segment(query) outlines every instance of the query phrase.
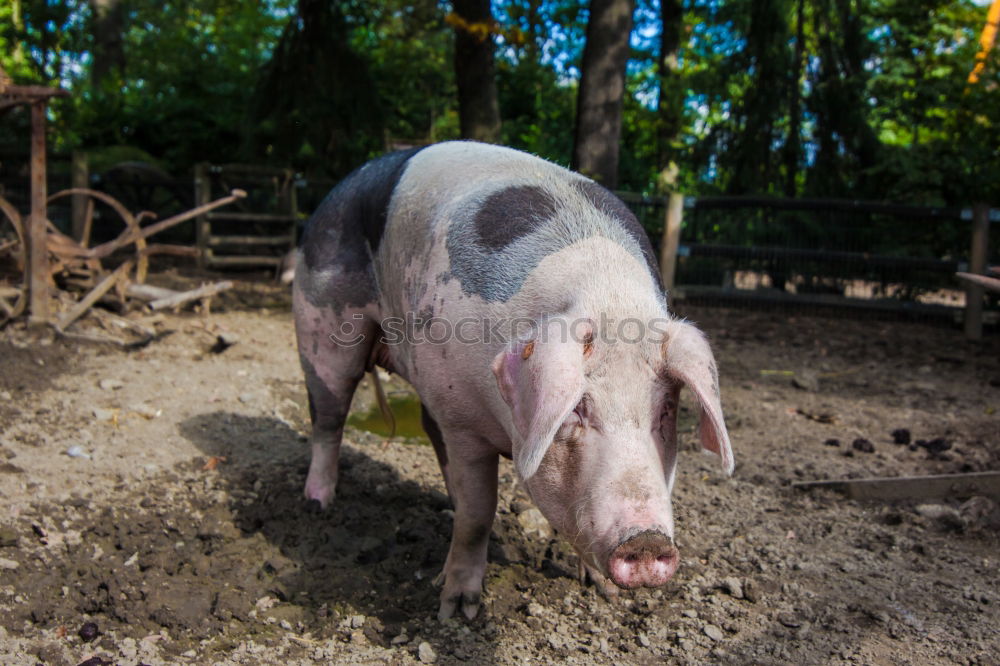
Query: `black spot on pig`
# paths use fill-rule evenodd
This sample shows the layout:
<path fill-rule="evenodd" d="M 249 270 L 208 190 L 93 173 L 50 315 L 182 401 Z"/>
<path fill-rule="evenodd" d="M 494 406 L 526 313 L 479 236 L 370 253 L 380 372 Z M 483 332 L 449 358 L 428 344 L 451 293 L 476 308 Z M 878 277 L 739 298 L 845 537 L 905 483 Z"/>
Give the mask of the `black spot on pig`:
<path fill-rule="evenodd" d="M 474 223 L 480 244 L 494 251 L 502 249 L 521 237 L 526 236 L 553 217 L 556 213 L 557 204 L 552 195 L 540 187 L 532 185 L 521 185 L 504 189 L 490 194 L 482 204 L 475 216 Z"/>
<path fill-rule="evenodd" d="M 655 284 L 662 288 L 662 283 L 657 259 L 649 238 L 646 232 L 630 209 L 616 196 L 611 192 L 595 182 L 588 180 L 578 180 L 574 184 L 578 191 L 596 208 L 616 221 L 636 243 L 641 250 Z"/>
<path fill-rule="evenodd" d="M 418 147 L 385 155 L 368 163 L 351 173 L 328 194 L 307 223 L 300 243 L 308 270 L 313 270 L 336 263 L 349 272 L 366 270 L 381 241 L 392 195 L 410 159 L 424 147 Z"/>

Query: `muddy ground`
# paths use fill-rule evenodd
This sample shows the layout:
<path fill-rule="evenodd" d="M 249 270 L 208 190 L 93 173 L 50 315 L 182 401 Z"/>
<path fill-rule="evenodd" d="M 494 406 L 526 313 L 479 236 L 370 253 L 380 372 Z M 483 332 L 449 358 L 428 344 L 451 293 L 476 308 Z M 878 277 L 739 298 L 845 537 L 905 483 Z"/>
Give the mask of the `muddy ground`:
<path fill-rule="evenodd" d="M 683 445 L 674 499 L 682 564 L 663 590 L 626 593 L 610 602 L 576 580 L 576 556 L 552 534 L 517 486 L 509 463 L 502 466 L 501 499 L 491 543 L 483 610 L 475 621 L 437 622 L 435 578 L 446 554 L 452 516 L 432 449 L 416 440 L 395 441 L 349 428 L 336 506 L 326 513 L 307 513 L 301 493 L 308 461 L 306 400 L 296 358 L 288 299 L 281 287 L 247 282 L 214 306 L 212 315 L 183 314 L 145 321 L 163 334 L 156 342 L 134 351 L 57 340 L 10 325 L 0 337 L 0 664 L 96 664 L 529 663 L 996 664 L 1000 653 L 1000 515 L 991 499 L 863 505 L 831 493 L 795 490 L 790 483 L 810 479 L 1000 470 L 1000 338 L 968 343 L 955 328 L 702 308 L 679 308 L 709 333 L 719 358 L 723 399 L 738 464 L 733 479 L 723 478 L 714 460 L 697 452 L 690 401 L 681 424 Z M 239 342 L 219 354 L 209 351 L 220 331 L 237 336 Z M 372 401 L 366 380 L 355 406 L 364 411 Z M 897 429 L 908 429 L 912 445 L 892 443 Z"/>

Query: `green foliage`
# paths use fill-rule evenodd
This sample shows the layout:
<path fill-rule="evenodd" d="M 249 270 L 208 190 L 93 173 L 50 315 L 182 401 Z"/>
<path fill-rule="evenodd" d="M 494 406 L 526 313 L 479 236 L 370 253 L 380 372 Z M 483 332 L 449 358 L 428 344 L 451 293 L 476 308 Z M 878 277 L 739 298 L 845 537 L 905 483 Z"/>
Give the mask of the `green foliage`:
<path fill-rule="evenodd" d="M 656 193 L 659 173 L 669 159 L 678 163 L 677 187 L 690 194 L 732 193 L 883 198 L 911 203 L 950 204 L 1000 200 L 1000 69 L 995 49 L 979 84 L 967 85 L 986 11 L 971 0 L 691 0 L 685 3 L 677 65 L 660 91 L 660 0 L 637 0 L 623 121 L 620 183 L 627 189 Z M 83 147 L 99 165 L 123 153 L 156 161 L 166 170 L 181 173 L 197 161 L 274 163 L 336 177 L 386 148 L 387 142 L 430 142 L 458 137 L 453 61 L 453 29 L 444 20 L 451 7 L 438 0 L 372 2 L 327 0 L 122 0 L 124 69 L 93 81 L 94 16 L 87 0 L 13 0 L 0 6 L 0 63 L 17 83 L 55 85 L 71 90 L 71 98 L 54 101 L 50 109 L 50 143 L 58 152 Z M 497 0 L 494 4 L 497 78 L 504 142 L 567 165 L 570 159 L 577 84 L 587 18 L 587 0 Z M 7 113 L 0 124 L 0 152 L 25 151 L 26 113 Z"/>

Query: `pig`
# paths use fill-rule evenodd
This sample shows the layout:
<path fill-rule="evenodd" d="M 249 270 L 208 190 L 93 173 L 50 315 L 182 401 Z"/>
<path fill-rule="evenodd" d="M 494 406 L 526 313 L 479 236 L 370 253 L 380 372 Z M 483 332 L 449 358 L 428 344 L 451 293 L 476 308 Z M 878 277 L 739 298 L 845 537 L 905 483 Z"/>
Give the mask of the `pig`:
<path fill-rule="evenodd" d="M 676 423 L 680 388 L 687 386 L 698 400 L 701 447 L 718 456 L 727 475 L 735 464 L 722 412 L 716 365 L 706 338 L 694 325 L 670 315 L 651 244 L 635 217 L 619 199 L 592 180 L 529 154 L 496 146 L 458 140 L 390 154 L 363 165 L 332 190 L 308 222 L 295 257 L 293 303 L 298 349 L 307 385 L 311 422 L 311 461 L 305 485 L 306 500 L 325 509 L 333 501 L 338 479 L 338 454 L 351 398 L 363 374 L 377 366 L 404 377 L 420 395 L 423 425 L 433 445 L 455 513 L 451 542 L 441 576 L 439 618 L 449 618 L 459 610 L 471 620 L 478 613 L 497 498 L 499 456 L 511 458 L 524 488 L 555 530 L 577 550 L 584 573 L 607 590 L 665 585 L 679 564 L 671 502 L 677 452 Z"/>

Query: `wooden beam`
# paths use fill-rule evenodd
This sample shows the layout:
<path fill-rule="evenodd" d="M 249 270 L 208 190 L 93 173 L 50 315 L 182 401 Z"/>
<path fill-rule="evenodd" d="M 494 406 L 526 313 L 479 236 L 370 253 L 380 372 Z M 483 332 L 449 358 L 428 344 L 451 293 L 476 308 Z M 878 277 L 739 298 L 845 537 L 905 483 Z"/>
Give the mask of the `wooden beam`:
<path fill-rule="evenodd" d="M 989 226 L 989 207 L 984 202 L 974 206 L 969 266 L 969 273 L 980 275 L 985 273 L 989 248 L 988 240 Z M 984 290 L 983 286 L 974 282 L 966 284 L 966 302 L 964 328 L 965 334 L 968 339 L 977 340 L 982 338 L 982 325 Z"/>
<path fill-rule="evenodd" d="M 683 215 L 684 198 L 682 194 L 674 192 L 669 195 L 669 202 L 666 210 L 663 235 L 661 240 L 660 271 L 668 299 L 671 298 L 675 285 L 677 258 L 680 240 L 680 234 Z"/>
<path fill-rule="evenodd" d="M 48 291 L 49 269 L 47 247 L 47 201 L 45 129 L 46 125 L 45 110 L 46 106 L 44 101 L 37 101 L 31 104 L 30 179 L 31 199 L 31 208 L 27 232 L 29 255 L 28 259 L 29 273 L 29 324 L 34 325 L 46 324 L 50 316 L 50 300 Z"/>
<path fill-rule="evenodd" d="M 208 246 L 208 239 L 211 234 L 211 224 L 207 215 L 200 215 L 196 221 L 196 246 L 199 251 L 197 265 L 203 269 L 211 259 L 212 251 Z M 195 166 L 194 173 L 195 206 L 200 207 L 208 203 L 211 198 L 211 186 L 209 166 L 207 163 L 200 163 Z"/>
<path fill-rule="evenodd" d="M 283 256 L 247 255 L 230 255 L 226 256 L 210 256 L 208 263 L 209 266 L 280 266 L 283 260 Z"/>
<path fill-rule="evenodd" d="M 1000 292 L 1000 278 L 995 278 L 983 275 L 979 275 L 962 272 L 956 272 L 955 277 L 968 284 L 977 285 L 987 290 L 995 292 Z"/>
<path fill-rule="evenodd" d="M 56 330 L 61 333 L 71 324 L 82 315 L 123 278 L 125 278 L 134 265 L 134 260 L 129 259 L 108 275 L 97 285 L 79 302 L 59 319 L 56 325 Z"/>
<path fill-rule="evenodd" d="M 289 243 L 294 241 L 294 237 L 289 235 L 262 236 L 252 235 L 211 235 L 207 241 L 210 246 L 236 245 L 240 246 L 245 245 L 273 245 L 282 246 L 282 251 L 287 251 Z"/>
<path fill-rule="evenodd" d="M 891 501 L 909 499 L 928 499 L 959 498 L 981 495 L 1000 497 L 1000 471 L 909 477 L 889 477 L 803 482 L 792 483 L 793 487 L 803 490 L 826 489 L 842 493 L 851 499 L 864 500 Z"/>

